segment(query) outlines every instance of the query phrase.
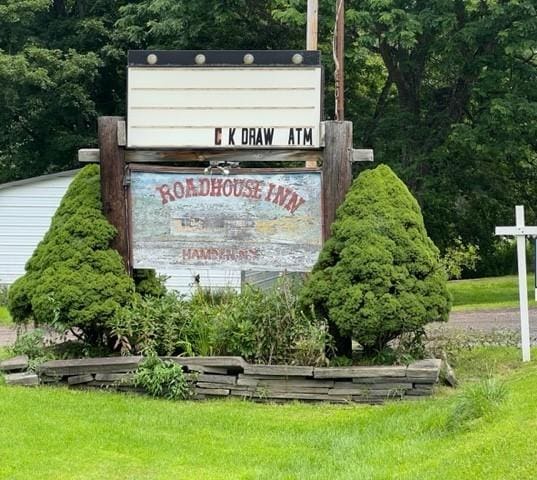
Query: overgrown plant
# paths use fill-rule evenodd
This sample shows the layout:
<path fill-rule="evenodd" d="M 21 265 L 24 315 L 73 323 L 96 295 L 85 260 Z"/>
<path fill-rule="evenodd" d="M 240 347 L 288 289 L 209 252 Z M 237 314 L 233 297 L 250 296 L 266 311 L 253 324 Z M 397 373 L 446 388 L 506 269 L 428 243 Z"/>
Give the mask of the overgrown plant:
<path fill-rule="evenodd" d="M 8 287 L 9 286 L 0 284 L 0 306 L 6 306 L 8 301 Z"/>
<path fill-rule="evenodd" d="M 132 303 L 118 312 L 107 324 L 116 342 L 116 346 L 124 353 L 134 353 L 168 355 L 238 355 L 253 363 L 285 363 L 321 365 L 326 363 L 325 352 L 331 345 L 325 322 L 303 312 L 298 303 L 299 286 L 285 277 L 266 293 L 248 285 L 240 294 L 230 290 L 214 292 L 199 289 L 189 301 L 172 293 L 159 297 L 146 297 L 136 296 Z"/>
<path fill-rule="evenodd" d="M 460 279 L 464 271 L 470 272 L 475 270 L 478 262 L 480 260 L 479 249 L 477 245 L 463 243 L 461 238 L 458 237 L 454 240 L 452 245 L 448 246 L 444 254 L 441 258 L 441 263 L 449 279 Z"/>
<path fill-rule="evenodd" d="M 144 359 L 140 364 L 133 376 L 133 382 L 136 387 L 142 388 L 150 395 L 154 397 L 160 397 L 172 400 L 186 399 L 190 396 L 191 390 L 181 366 L 170 360 L 163 360 L 156 356 L 152 355 Z"/>
<path fill-rule="evenodd" d="M 446 274 L 440 263 L 438 250 L 427 235 L 419 205 L 407 188 L 388 166 L 382 165 L 374 169 L 363 172 L 354 182 L 343 203 L 338 209 L 336 219 L 332 225 L 332 235 L 324 245 L 318 261 L 303 291 L 303 304 L 307 307 L 312 305 L 320 316 L 329 319 L 343 337 L 352 338 L 362 345 L 366 355 L 372 356 L 384 349 L 389 342 L 404 333 L 416 332 L 429 322 L 447 320 L 450 306 Z M 350 339 L 344 344 L 338 345 L 341 354 L 350 356 Z"/>
<path fill-rule="evenodd" d="M 191 321 L 188 302 L 172 292 L 159 297 L 136 295 L 131 303 L 117 312 L 115 316 L 107 322 L 111 337 L 115 340 L 115 348 L 126 354 L 161 355 L 170 355 L 180 353 L 192 354 L 190 338 L 191 334 Z"/>
<path fill-rule="evenodd" d="M 447 427 L 450 430 L 470 428 L 471 424 L 480 419 L 493 416 L 499 409 L 501 405 L 506 399 L 508 395 L 508 390 L 504 382 L 494 377 L 491 376 L 475 384 L 467 386 L 458 397 L 448 418 Z"/>
<path fill-rule="evenodd" d="M 49 360 L 54 359 L 55 356 L 52 347 L 47 343 L 45 330 L 41 329 L 35 329 L 27 332 L 19 333 L 14 345 L 9 349 L 11 354 L 14 356 L 24 355 L 28 357 L 28 369 L 31 371 L 35 371 L 39 365 Z"/>

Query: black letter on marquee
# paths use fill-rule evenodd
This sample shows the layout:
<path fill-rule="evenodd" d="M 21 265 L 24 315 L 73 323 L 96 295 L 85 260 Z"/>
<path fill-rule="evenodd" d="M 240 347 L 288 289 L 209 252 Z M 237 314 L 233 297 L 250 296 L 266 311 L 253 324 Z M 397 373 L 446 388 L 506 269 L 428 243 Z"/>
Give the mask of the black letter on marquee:
<path fill-rule="evenodd" d="M 294 129 L 290 127 L 289 132 L 288 145 L 293 145 L 295 144 L 294 135 Z"/>
<path fill-rule="evenodd" d="M 214 138 L 215 145 L 221 145 L 222 141 L 222 128 L 215 128 L 215 140 Z"/>
<path fill-rule="evenodd" d="M 236 130 L 236 128 L 229 128 L 229 137 L 228 144 L 231 145 L 235 145 L 234 139 L 234 135 Z"/>
<path fill-rule="evenodd" d="M 305 146 L 308 141 L 310 146 L 311 144 L 312 146 L 312 128 L 306 128 L 308 129 L 304 129 L 304 144 Z"/>

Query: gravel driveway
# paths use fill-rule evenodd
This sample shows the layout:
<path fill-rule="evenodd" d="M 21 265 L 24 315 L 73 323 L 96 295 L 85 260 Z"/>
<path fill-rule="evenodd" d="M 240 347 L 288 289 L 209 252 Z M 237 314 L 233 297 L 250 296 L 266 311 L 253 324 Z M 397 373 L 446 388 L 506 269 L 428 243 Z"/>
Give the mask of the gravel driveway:
<path fill-rule="evenodd" d="M 485 331 L 502 330 L 509 330 L 520 331 L 520 317 L 518 308 L 509 308 L 507 309 L 496 309 L 456 312 L 451 312 L 449 322 L 445 325 L 450 328 L 459 329 L 469 329 Z M 16 338 L 16 331 L 14 328 L 0 327 L 0 346 L 7 346 L 13 344 Z M 530 324 L 530 335 L 532 339 L 537 340 L 537 308 L 533 308 L 529 310 Z"/>

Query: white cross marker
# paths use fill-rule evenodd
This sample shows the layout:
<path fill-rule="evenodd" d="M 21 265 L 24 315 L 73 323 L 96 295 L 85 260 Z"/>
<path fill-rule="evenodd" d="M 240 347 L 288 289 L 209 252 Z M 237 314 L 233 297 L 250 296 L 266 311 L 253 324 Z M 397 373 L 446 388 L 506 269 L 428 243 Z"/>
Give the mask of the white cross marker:
<path fill-rule="evenodd" d="M 524 363 L 530 361 L 530 340 L 527 285 L 526 258 L 526 236 L 534 237 L 537 236 L 537 227 L 525 226 L 524 207 L 520 205 L 515 207 L 516 217 L 516 225 L 513 227 L 502 226 L 496 227 L 495 234 L 501 236 L 515 236 L 517 243 L 518 271 L 519 294 L 520 308 L 521 334 L 522 355 Z"/>

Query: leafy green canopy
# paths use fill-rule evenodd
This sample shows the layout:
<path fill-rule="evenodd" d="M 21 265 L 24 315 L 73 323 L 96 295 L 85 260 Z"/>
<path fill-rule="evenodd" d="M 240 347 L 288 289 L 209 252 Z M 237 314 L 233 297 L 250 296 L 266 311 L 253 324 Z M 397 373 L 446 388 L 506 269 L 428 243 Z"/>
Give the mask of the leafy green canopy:
<path fill-rule="evenodd" d="M 388 342 L 404 332 L 416 332 L 429 321 L 447 321 L 450 305 L 446 275 L 439 263 L 438 250 L 427 235 L 419 206 L 409 191 L 388 166 L 381 165 L 375 169 L 363 172 L 354 182 L 344 202 L 338 210 L 336 219 L 332 226 L 332 236 L 326 243 L 303 293 L 303 299 L 306 304 L 313 304 L 317 311 L 336 324 L 342 335 L 351 336 L 369 352 L 381 350 Z"/>
<path fill-rule="evenodd" d="M 105 323 L 116 314 L 119 308 L 131 301 L 134 291 L 134 283 L 127 274 L 119 253 L 108 246 L 117 232 L 108 222 L 101 212 L 99 180 L 99 166 L 89 164 L 75 177 L 53 219 L 49 230 L 26 265 L 26 274 L 15 282 L 10 289 L 8 307 L 15 321 L 21 323 L 33 320 L 41 324 L 50 324 L 62 329 L 77 327 L 83 334 L 86 340 L 94 344 L 104 342 L 106 332 Z"/>

